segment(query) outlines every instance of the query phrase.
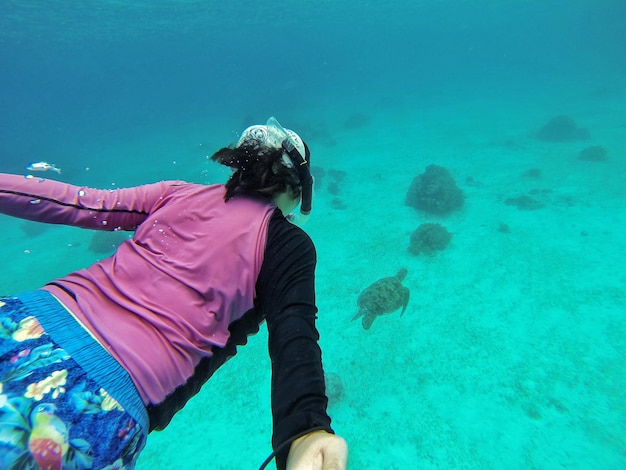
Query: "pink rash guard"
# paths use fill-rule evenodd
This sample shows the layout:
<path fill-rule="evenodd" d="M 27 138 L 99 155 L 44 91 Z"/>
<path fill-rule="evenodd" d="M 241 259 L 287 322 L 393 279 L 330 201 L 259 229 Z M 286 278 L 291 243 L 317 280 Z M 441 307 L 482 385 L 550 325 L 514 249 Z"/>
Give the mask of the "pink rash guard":
<path fill-rule="evenodd" d="M 212 345 L 223 346 L 228 338 L 228 325 L 253 307 L 256 280 L 262 265 L 269 219 L 276 208 L 270 201 L 237 196 L 224 203 L 224 185 L 205 186 L 176 181 L 162 182 L 127 189 L 99 190 L 75 186 L 35 177 L 0 175 L 0 212 L 36 221 L 104 230 L 135 230 L 134 238 L 124 241 L 114 255 L 55 281 L 43 288 L 58 298 L 84 326 L 130 374 L 145 404 L 162 402 L 165 397 L 189 378 L 202 357 L 211 355 Z"/>

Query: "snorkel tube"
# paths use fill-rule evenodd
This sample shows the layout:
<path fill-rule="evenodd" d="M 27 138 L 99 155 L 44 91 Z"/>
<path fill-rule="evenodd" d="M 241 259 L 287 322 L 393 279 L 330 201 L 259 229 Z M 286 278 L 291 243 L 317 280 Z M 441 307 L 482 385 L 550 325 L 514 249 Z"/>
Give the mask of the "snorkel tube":
<path fill-rule="evenodd" d="M 302 226 L 307 221 L 312 209 L 313 185 L 313 179 L 310 170 L 310 152 L 308 146 L 294 133 L 284 129 L 274 117 L 270 117 L 267 122 L 268 131 L 274 131 L 281 135 L 282 141 L 281 146 L 291 162 L 297 170 L 301 186 L 301 193 L 300 214 L 292 216 L 293 221 Z M 298 148 L 298 143 L 300 143 L 304 150 L 304 156 Z M 294 136 L 300 140 L 299 142 L 294 141 Z"/>
<path fill-rule="evenodd" d="M 303 142 L 305 149 L 305 156 L 302 156 L 289 139 L 285 139 L 282 143 L 282 147 L 285 151 L 294 165 L 297 169 L 299 178 L 302 188 L 302 199 L 300 207 L 300 212 L 304 215 L 309 215 L 312 208 L 312 188 L 313 180 L 310 171 L 310 152 L 307 145 Z"/>

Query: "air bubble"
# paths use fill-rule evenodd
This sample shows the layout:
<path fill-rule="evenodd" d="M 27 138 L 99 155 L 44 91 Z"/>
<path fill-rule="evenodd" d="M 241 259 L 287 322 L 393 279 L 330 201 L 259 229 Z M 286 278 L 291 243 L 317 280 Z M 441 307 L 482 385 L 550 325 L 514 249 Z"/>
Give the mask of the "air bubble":
<path fill-rule="evenodd" d="M 80 197 L 85 196 L 86 192 L 83 190 L 79 190 L 78 192 L 78 196 Z"/>
<path fill-rule="evenodd" d="M 30 201 L 29 200 L 30 204 L 37 204 L 41 203 L 41 200 L 39 199 L 35 199 Z"/>

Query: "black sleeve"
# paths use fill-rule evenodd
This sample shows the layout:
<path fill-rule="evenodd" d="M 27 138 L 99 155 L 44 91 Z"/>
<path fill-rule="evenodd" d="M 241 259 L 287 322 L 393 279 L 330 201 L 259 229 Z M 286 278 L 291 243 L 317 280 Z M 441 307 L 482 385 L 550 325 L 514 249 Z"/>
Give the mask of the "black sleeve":
<path fill-rule="evenodd" d="M 293 436 L 308 429 L 321 427 L 332 433 L 330 419 L 326 412 L 327 401 L 320 349 L 318 345 L 319 335 L 315 325 L 317 309 L 315 303 L 315 276 L 316 254 L 313 242 L 303 230 L 290 223 L 277 211 L 270 223 L 264 261 L 257 284 L 257 294 L 258 306 L 266 320 L 269 334 L 269 350 L 272 366 L 272 381 L 273 445 L 274 449 Z M 276 458 L 278 469 L 285 468 L 289 445 L 278 453 Z"/>

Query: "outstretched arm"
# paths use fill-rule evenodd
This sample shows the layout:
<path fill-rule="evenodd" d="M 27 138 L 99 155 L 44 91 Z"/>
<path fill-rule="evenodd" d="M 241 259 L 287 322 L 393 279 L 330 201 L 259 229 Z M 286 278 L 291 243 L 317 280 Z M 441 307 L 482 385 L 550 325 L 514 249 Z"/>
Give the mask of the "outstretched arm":
<path fill-rule="evenodd" d="M 99 230 L 134 230 L 148 215 L 156 203 L 175 186 L 185 184 L 181 182 L 162 182 L 130 188 L 110 190 L 101 190 L 76 186 L 52 180 L 18 175 L 0 174 L 0 213 L 39 222 L 68 225 Z"/>
<path fill-rule="evenodd" d="M 276 213 L 270 223 L 265 258 L 257 286 L 258 298 L 261 310 L 265 316 L 269 333 L 269 348 L 272 365 L 272 408 L 274 425 L 273 444 L 279 469 L 285 469 L 291 441 L 296 436 L 302 436 L 309 431 L 322 430 L 327 434 L 332 434 L 329 417 L 326 412 L 327 401 L 320 349 L 318 345 L 319 335 L 315 325 L 317 309 L 315 305 L 314 276 L 316 260 L 315 249 L 311 240 L 302 230 L 292 225 Z M 300 449 L 308 448 L 308 445 L 300 445 Z M 305 439 L 299 442 L 313 442 Z"/>

